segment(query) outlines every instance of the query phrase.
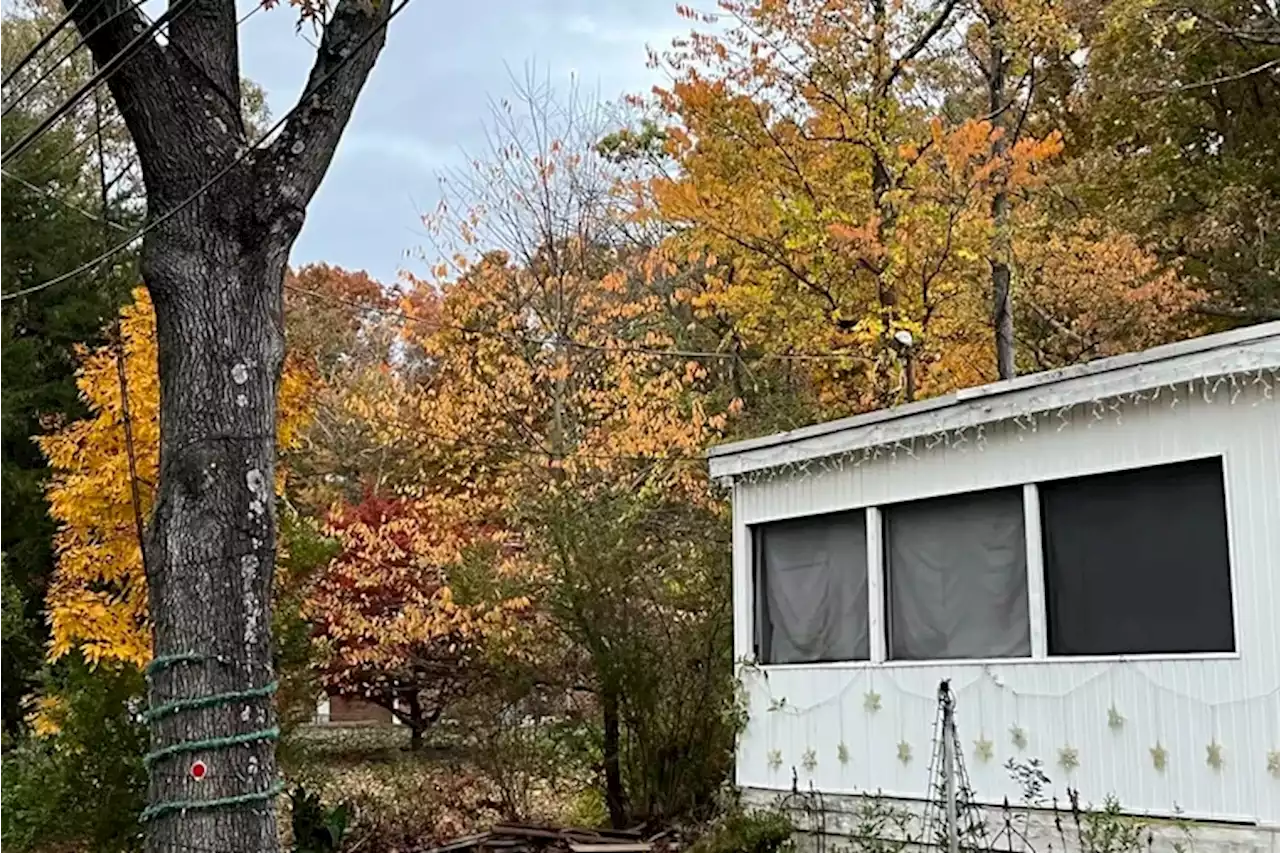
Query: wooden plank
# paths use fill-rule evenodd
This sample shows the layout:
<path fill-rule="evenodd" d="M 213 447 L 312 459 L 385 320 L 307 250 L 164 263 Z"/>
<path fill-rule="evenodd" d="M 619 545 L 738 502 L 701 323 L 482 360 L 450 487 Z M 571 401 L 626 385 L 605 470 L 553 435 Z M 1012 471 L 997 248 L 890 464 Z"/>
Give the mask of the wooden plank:
<path fill-rule="evenodd" d="M 592 843 L 576 843 L 572 842 L 568 845 L 572 853 L 649 853 L 653 846 L 646 842 L 614 842 Z"/>
<path fill-rule="evenodd" d="M 445 853 L 467 849 L 482 845 L 490 839 L 492 833 L 487 832 L 459 838 L 445 844 L 431 849 L 431 853 Z"/>

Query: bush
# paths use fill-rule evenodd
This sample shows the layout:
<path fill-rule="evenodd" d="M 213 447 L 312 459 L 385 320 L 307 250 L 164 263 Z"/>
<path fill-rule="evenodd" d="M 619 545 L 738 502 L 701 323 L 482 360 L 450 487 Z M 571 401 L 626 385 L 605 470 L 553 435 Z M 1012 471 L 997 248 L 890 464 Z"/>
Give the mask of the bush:
<path fill-rule="evenodd" d="M 760 810 L 756 811 L 733 810 L 718 820 L 709 830 L 689 848 L 689 853 L 776 853 L 793 850 L 792 836 L 796 828 L 787 815 L 779 811 Z"/>
<path fill-rule="evenodd" d="M 147 777 L 142 759 L 148 744 L 147 731 L 139 716 L 145 683 L 139 671 L 132 666 L 103 664 L 91 669 L 82 659 L 74 658 L 60 663 L 45 678 L 38 729 L 44 736 L 28 733 L 4 759 L 3 814 L 3 843 L 7 849 L 23 851 L 50 850 L 65 845 L 85 846 L 93 850 L 129 851 L 141 849 L 141 829 L 137 818 L 145 804 Z"/>

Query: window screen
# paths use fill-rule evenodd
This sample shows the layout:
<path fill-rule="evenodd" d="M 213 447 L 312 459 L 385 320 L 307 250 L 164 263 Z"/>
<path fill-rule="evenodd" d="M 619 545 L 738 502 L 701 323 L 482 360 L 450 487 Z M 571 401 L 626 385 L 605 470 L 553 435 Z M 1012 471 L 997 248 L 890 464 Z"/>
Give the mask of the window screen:
<path fill-rule="evenodd" d="M 867 560 L 865 512 L 859 511 L 762 524 L 753 528 L 755 544 L 757 628 L 757 654 L 762 663 L 789 663 L 869 659 Z"/>
<path fill-rule="evenodd" d="M 1217 458 L 1060 481 L 1040 485 L 1044 549 L 1049 654 L 1062 655 L 1223 652 L 1235 650 L 1225 505 L 1221 460 Z"/>
<path fill-rule="evenodd" d="M 890 659 L 903 660 L 1010 657 L 1031 655 L 1022 489 L 1001 489 L 895 505 L 884 508 Z"/>

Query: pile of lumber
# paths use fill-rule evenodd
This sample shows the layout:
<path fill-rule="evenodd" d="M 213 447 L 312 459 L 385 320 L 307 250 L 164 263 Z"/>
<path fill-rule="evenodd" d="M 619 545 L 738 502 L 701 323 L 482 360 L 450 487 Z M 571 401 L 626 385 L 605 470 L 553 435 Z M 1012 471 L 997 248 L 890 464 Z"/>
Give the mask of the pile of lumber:
<path fill-rule="evenodd" d="M 431 849 L 428 853 L 654 853 L 665 848 L 665 832 L 646 837 L 642 829 L 618 831 L 552 827 L 548 826 L 501 823 L 493 826 L 489 831 L 456 839 L 448 843 Z"/>

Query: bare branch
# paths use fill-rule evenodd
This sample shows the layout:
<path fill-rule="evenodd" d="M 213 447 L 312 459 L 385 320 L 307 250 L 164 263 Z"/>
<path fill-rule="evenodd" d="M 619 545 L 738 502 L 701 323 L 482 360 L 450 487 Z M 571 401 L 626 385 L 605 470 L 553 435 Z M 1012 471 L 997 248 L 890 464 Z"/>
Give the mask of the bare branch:
<path fill-rule="evenodd" d="M 306 94 L 262 160 L 264 197 L 277 199 L 293 211 L 299 226 L 306 206 L 316 191 L 331 161 L 342 133 L 348 123 L 357 99 L 386 41 L 386 24 L 393 13 L 403 7 L 404 0 L 393 10 L 392 0 L 340 0 L 324 32 L 305 90 Z M 280 194 L 274 197 L 270 191 L 277 188 Z"/>

